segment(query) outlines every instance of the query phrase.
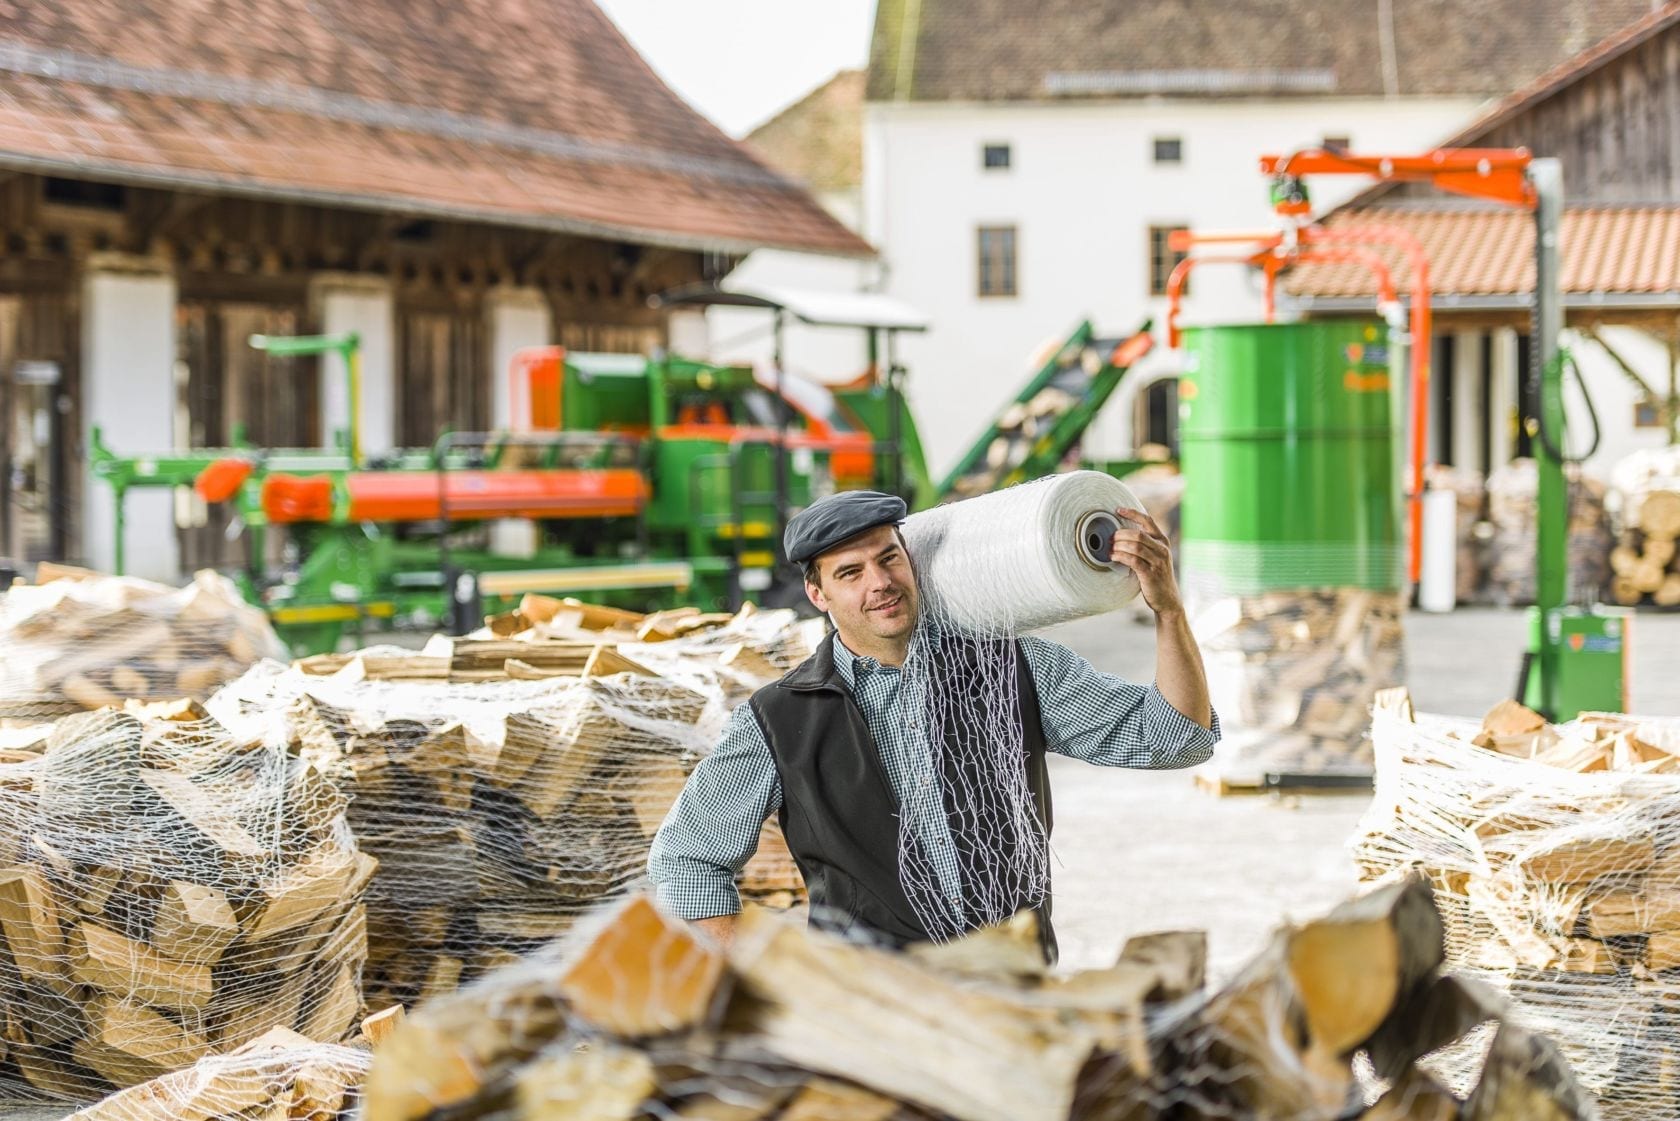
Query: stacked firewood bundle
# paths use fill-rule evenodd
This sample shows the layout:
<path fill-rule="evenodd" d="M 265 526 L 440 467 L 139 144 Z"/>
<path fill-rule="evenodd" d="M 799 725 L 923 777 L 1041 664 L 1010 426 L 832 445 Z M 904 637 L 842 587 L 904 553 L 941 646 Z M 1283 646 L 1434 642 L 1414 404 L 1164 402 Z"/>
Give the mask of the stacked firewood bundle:
<path fill-rule="evenodd" d="M 652 838 L 694 767 L 715 742 L 730 698 L 767 682 L 809 653 L 810 629 L 787 612 L 753 612 L 715 618 L 685 614 L 633 619 L 591 607 L 598 630 L 549 618 L 504 638 L 478 636 L 435 643 L 424 653 L 383 650 L 257 669 L 210 702 L 231 721 L 252 721 L 249 735 L 292 746 L 332 776 L 351 796 L 347 820 L 361 847 L 381 862 L 368 894 L 369 948 L 364 983 L 369 1005 L 409 1004 L 439 995 L 568 931 L 582 913 L 640 883 Z M 786 909 L 803 901 L 803 882 L 773 821 L 762 832 L 759 853 L 742 873 L 740 888 L 748 900 Z M 686 629 L 655 639 L 649 621 Z M 559 601 L 532 601 L 522 611 L 547 611 Z"/>
<path fill-rule="evenodd" d="M 1211 598 L 1192 606 L 1192 624 L 1203 652 L 1213 704 L 1222 722 L 1224 740 L 1216 756 L 1217 777 L 1203 776 L 1221 791 L 1259 788 L 1278 775 L 1308 780 L 1370 775 L 1372 765 L 1366 730 L 1370 705 L 1377 692 L 1404 680 L 1404 650 L 1401 594 L 1354 588 L 1330 588 Z"/>
<path fill-rule="evenodd" d="M 1497 606 L 1510 606 L 1535 602 L 1539 505 L 1536 461 L 1523 457 L 1493 471 L 1488 478 L 1489 517 L 1493 531 L 1486 545 L 1486 597 Z M 1571 594 L 1590 599 L 1600 594 L 1610 580 L 1610 552 L 1614 542 L 1606 509 L 1606 486 L 1591 476 L 1575 473 L 1566 480 L 1568 499 L 1568 577 Z"/>
<path fill-rule="evenodd" d="M 1612 475 L 1620 505 L 1620 539 L 1610 558 L 1614 574 L 1610 587 L 1612 601 L 1628 606 L 1647 602 L 1666 607 L 1680 606 L 1680 558 L 1675 547 L 1680 536 L 1680 449 L 1668 448 L 1632 454 L 1618 465 Z"/>
<path fill-rule="evenodd" d="M 0 719 L 44 719 L 136 699 L 203 699 L 263 657 L 280 657 L 283 652 L 263 612 L 243 602 L 232 582 L 212 572 L 202 572 L 184 589 L 137 579 L 100 576 L 86 570 L 43 564 L 37 573 L 38 585 L 18 584 L 0 592 Z"/>
<path fill-rule="evenodd" d="M 1046 975 L 1030 915 L 956 941 L 895 954 L 812 932 L 764 911 L 744 914 L 733 944 L 723 952 L 637 898 L 618 908 L 587 939 L 505 971 L 409 1017 L 376 1053 L 362 1099 L 366 1121 L 684 1118 L 741 1121 L 1048 1121 L 1177 1118 L 1460 1118 L 1464 1121 L 1555 1121 L 1590 1116 L 1590 1107 L 1551 1044 L 1505 1018 L 1500 1000 L 1472 982 L 1441 973 L 1442 931 L 1425 882 L 1413 879 L 1384 886 L 1312 923 L 1285 930 L 1231 983 L 1212 993 L 1204 985 L 1205 939 L 1190 933 L 1146 935 L 1130 940 L 1113 966 L 1064 976 Z M 1419 1066 L 1418 1058 L 1490 1021 L 1496 1026 L 1484 1068 L 1459 1097 Z M 1354 1074 L 1359 1056 L 1384 1087 Z"/>
<path fill-rule="evenodd" d="M 1587 1088 L 1599 1095 L 1604 1117 L 1642 1121 L 1673 1117 L 1680 1098 L 1680 776 L 1680 725 L 1591 713 L 1556 727 L 1512 701 L 1497 706 L 1481 724 L 1414 716 L 1404 696 L 1383 700 L 1376 723 L 1380 793 L 1357 840 L 1356 856 L 1365 873 L 1377 878 L 1415 867 L 1432 881 L 1447 930 L 1448 962 L 1509 995 L 1523 1021 L 1553 1033 Z M 1463 1071 L 1473 1067 L 1476 1055 L 1463 1052 L 1446 1060 Z"/>
<path fill-rule="evenodd" d="M 332 1121 L 351 1116 L 372 1057 L 366 1048 L 317 1043 L 287 1029 L 278 1027 L 225 1055 L 207 1056 L 188 1067 L 121 1091 L 72 1114 L 66 1121 Z"/>
<path fill-rule="evenodd" d="M 363 1010 L 360 979 L 367 948 L 363 896 L 376 862 L 356 848 L 345 827 L 343 796 L 321 771 L 289 751 L 242 742 L 189 701 L 81 714 L 10 737 L 0 760 L 0 1097 L 84 1098 L 141 1082 L 209 1055 L 230 1052 L 278 1025 L 327 1042 L 342 1038 Z"/>

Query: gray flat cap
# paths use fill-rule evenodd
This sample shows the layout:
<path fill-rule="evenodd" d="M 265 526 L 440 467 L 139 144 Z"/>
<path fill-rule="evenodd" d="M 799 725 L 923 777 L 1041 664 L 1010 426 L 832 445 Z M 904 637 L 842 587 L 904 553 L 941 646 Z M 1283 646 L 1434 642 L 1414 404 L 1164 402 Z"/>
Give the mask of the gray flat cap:
<path fill-rule="evenodd" d="M 900 524 L 907 516 L 907 505 L 900 497 L 873 491 L 845 491 L 822 497 L 789 520 L 784 533 L 784 551 L 791 562 L 803 564 L 852 537 L 878 526 Z"/>

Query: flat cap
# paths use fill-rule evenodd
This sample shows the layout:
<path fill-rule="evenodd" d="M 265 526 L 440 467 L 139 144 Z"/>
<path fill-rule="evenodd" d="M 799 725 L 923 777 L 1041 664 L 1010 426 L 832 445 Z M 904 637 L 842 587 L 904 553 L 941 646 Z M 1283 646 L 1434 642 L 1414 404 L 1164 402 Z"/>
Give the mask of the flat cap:
<path fill-rule="evenodd" d="M 791 562 L 803 564 L 855 536 L 878 526 L 900 524 L 907 516 L 907 505 L 900 497 L 873 491 L 844 491 L 820 498 L 789 520 L 784 533 L 784 551 Z"/>

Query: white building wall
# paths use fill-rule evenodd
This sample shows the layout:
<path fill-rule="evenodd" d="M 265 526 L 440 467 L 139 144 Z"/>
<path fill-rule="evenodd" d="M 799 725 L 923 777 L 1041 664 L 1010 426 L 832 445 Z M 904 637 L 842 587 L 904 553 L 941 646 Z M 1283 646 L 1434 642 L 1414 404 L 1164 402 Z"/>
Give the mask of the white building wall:
<path fill-rule="evenodd" d="M 1585 471 L 1606 482 L 1616 462 L 1635 450 L 1665 446 L 1666 430 L 1660 427 L 1635 427 L 1635 412 L 1639 391 L 1601 347 L 1591 340 L 1566 331 L 1566 342 L 1577 361 L 1593 398 L 1602 433 L 1598 451 L 1586 461 Z M 1662 341 L 1645 332 L 1627 327 L 1606 327 L 1601 332 L 1608 343 L 1660 393 L 1667 389 L 1669 355 Z M 1571 377 L 1565 381 L 1565 405 L 1570 428 L 1566 448 L 1573 455 L 1585 450 L 1591 438 L 1591 423 L 1577 383 Z"/>
<path fill-rule="evenodd" d="M 123 453 L 173 446 L 176 282 L 171 274 L 128 265 L 110 268 L 91 267 L 84 281 L 82 296 L 82 363 L 84 424 L 101 428 L 107 445 Z M 180 574 L 172 495 L 166 488 L 131 489 L 126 499 L 125 572 L 173 584 Z M 82 552 L 87 564 L 100 571 L 114 571 L 116 547 L 114 494 L 109 486 L 89 473 L 84 482 Z"/>
<path fill-rule="evenodd" d="M 874 289 L 878 278 L 878 265 L 873 261 L 771 250 L 754 251 L 729 277 L 729 286 L 746 289 L 761 286 L 833 292 L 856 292 Z M 816 328 L 790 324 L 785 333 L 783 358 L 789 370 L 822 382 L 845 382 L 857 377 L 867 366 L 867 341 L 862 331 L 831 328 Z M 725 362 L 768 363 L 772 353 L 772 318 L 768 312 L 747 309 L 715 308 L 706 311 L 712 359 Z M 816 198 L 840 221 L 855 231 L 862 231 L 863 202 L 861 189 L 851 191 L 819 193 Z M 673 349 L 682 352 L 673 338 Z"/>
<path fill-rule="evenodd" d="M 1022 381 L 1035 348 L 1090 315 L 1104 333 L 1126 334 L 1151 315 L 1164 325 L 1165 301 L 1148 297 L 1148 227 L 1181 224 L 1207 230 L 1267 226 L 1272 217 L 1258 156 L 1318 144 L 1324 136 L 1348 136 L 1356 149 L 1405 152 L 1425 148 L 1463 122 L 1477 107 L 1468 99 L 1328 99 L 1193 101 L 1153 99 L 1131 102 L 1014 106 L 871 104 L 865 112 L 865 236 L 883 252 L 886 290 L 931 316 L 934 327 L 926 336 L 905 338 L 910 392 L 933 470 L 945 470 Z M 1259 288 L 1238 267 L 1210 266 L 1197 272 L 1185 310 L 1186 322 L 1235 322 L 1259 317 Z M 981 299 L 976 293 L 976 228 L 993 224 L 1018 226 L 1018 297 Z M 1316 208 L 1323 210 L 1370 184 L 1356 177 L 1312 181 Z M 1094 455 L 1118 455 L 1130 450 L 1115 443 L 1121 425 L 1109 409 L 1087 445 Z M 1152 140 L 1159 135 L 1183 139 L 1182 164 L 1154 164 Z M 992 172 L 981 168 L 981 148 L 989 142 L 1011 145 L 1011 168 Z"/>
<path fill-rule="evenodd" d="M 396 445 L 396 381 L 394 299 L 389 283 L 382 278 L 356 275 L 323 274 L 312 281 L 311 300 L 317 310 L 324 334 L 358 333 L 360 340 L 360 439 L 363 455 L 376 455 L 390 450 Z M 320 360 L 322 427 L 323 439 L 330 444 L 337 432 L 348 429 L 350 415 L 347 376 L 342 360 L 334 354 Z"/>
<path fill-rule="evenodd" d="M 510 369 L 514 354 L 521 349 L 548 345 L 553 339 L 552 313 L 546 300 L 539 290 L 510 288 L 492 292 L 487 299 L 491 349 L 492 409 L 492 428 L 509 427 L 514 390 L 510 380 Z M 518 400 L 522 423 L 529 420 L 528 386 L 520 386 Z"/>

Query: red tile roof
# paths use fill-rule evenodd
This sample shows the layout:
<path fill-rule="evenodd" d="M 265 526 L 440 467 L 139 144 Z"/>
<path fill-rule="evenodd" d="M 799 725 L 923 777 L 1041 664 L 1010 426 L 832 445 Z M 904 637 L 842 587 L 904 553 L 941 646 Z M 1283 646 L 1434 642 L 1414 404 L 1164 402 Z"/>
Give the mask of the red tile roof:
<path fill-rule="evenodd" d="M 804 192 L 715 128 L 665 86 L 590 0 L 9 0 L 0 0 L 0 166 L 127 182 L 160 184 L 559 230 L 690 248 L 738 252 L 761 246 L 861 255 L 871 250 Z"/>
<path fill-rule="evenodd" d="M 1532 214 L 1515 210 L 1449 209 L 1438 207 L 1412 209 L 1393 207 L 1337 210 L 1326 223 L 1331 229 L 1359 225 L 1381 225 L 1404 228 L 1418 238 L 1428 256 L 1431 286 L 1437 306 L 1449 306 L 1452 297 L 1518 297 L 1532 292 L 1534 280 L 1534 227 Z M 1560 238 L 1561 282 L 1566 297 L 1629 296 L 1668 297 L 1667 303 L 1680 307 L 1680 207 L 1570 206 L 1564 214 Z M 1374 298 L 1376 288 L 1369 271 L 1361 266 L 1310 264 L 1291 269 L 1283 283 L 1290 295 L 1322 299 Z M 1396 251 L 1378 250 L 1389 263 L 1401 292 L 1410 283 L 1410 271 Z"/>

